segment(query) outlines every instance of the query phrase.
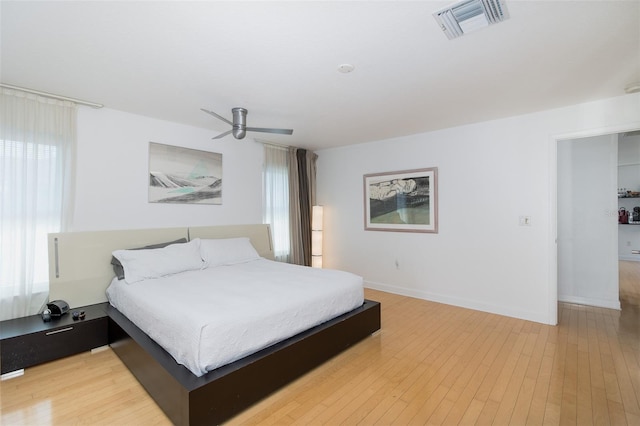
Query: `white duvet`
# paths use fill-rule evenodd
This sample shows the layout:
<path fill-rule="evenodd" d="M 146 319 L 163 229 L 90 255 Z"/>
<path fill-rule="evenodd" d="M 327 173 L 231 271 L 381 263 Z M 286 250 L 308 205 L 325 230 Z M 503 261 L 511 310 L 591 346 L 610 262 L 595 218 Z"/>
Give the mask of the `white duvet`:
<path fill-rule="evenodd" d="M 181 273 L 165 277 L 128 284 L 123 280 L 114 279 L 106 291 L 110 303 L 159 344 L 181 364 L 198 376 L 269 346 L 362 305 L 364 299 L 362 278 L 347 272 L 298 266 L 264 259 L 244 263 Z"/>

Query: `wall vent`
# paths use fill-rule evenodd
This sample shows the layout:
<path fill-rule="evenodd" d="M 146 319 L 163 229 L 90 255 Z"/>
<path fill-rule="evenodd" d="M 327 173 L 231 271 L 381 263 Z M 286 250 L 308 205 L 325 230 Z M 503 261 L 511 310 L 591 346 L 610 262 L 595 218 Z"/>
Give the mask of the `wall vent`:
<path fill-rule="evenodd" d="M 463 35 L 481 28 L 501 22 L 509 17 L 509 13 L 503 0 L 464 0 L 440 10 L 433 14 L 438 24 L 449 39 L 457 38 Z"/>

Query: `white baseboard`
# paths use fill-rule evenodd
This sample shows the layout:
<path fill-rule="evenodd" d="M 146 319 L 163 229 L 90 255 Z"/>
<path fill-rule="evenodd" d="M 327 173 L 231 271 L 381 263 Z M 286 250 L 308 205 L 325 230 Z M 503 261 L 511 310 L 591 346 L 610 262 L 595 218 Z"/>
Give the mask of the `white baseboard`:
<path fill-rule="evenodd" d="M 630 254 L 626 255 L 619 255 L 619 260 L 627 261 L 631 261 L 640 262 L 640 255 L 634 254 Z"/>
<path fill-rule="evenodd" d="M 620 310 L 621 308 L 619 300 L 615 301 L 598 299 L 573 296 L 563 295 L 558 295 L 558 301 L 561 302 L 577 304 L 611 309 Z"/>
<path fill-rule="evenodd" d="M 472 300 L 413 289 L 387 285 L 387 284 L 365 281 L 364 286 L 372 289 L 386 292 L 450 305 L 490 313 L 531 321 L 551 325 L 556 325 L 555 317 L 552 321 L 543 313 L 512 309 L 508 307 L 488 304 Z"/>

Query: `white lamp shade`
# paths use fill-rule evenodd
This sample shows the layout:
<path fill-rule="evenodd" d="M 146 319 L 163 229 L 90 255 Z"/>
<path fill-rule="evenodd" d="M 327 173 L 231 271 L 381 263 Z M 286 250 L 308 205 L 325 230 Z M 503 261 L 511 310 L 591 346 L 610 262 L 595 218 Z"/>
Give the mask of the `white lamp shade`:
<path fill-rule="evenodd" d="M 322 254 L 323 235 L 322 231 L 318 231 L 314 230 L 313 232 L 312 230 L 312 256 L 321 256 Z"/>
<path fill-rule="evenodd" d="M 314 205 L 312 208 L 312 220 L 311 229 L 315 231 L 319 231 L 323 230 L 323 206 L 318 205 Z"/>

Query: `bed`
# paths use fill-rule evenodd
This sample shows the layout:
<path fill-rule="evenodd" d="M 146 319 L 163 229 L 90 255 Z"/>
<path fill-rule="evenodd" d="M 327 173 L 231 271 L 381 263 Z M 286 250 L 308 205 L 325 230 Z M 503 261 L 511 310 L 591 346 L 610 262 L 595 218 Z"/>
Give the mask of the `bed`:
<path fill-rule="evenodd" d="M 281 387 L 378 330 L 380 326 L 380 306 L 378 302 L 360 299 L 360 302 L 348 301 L 337 317 L 325 318 L 282 340 L 264 342 L 238 357 L 225 360 L 206 361 L 199 367 L 187 366 L 179 363 L 165 348 L 136 325 L 135 308 L 139 302 L 132 302 L 129 308 L 119 305 L 123 311 L 129 310 L 130 318 L 114 306 L 109 305 L 109 341 L 112 348 L 174 424 L 219 424 Z M 60 298 L 68 301 L 72 308 L 106 301 L 107 287 L 123 283 L 115 278 L 110 264 L 111 254 L 114 250 L 140 247 L 184 238 L 189 241 L 247 237 L 260 258 L 221 268 L 208 268 L 218 283 L 236 267 L 251 280 L 266 274 L 274 262 L 268 225 L 240 225 L 234 226 L 183 228 L 125 231 L 110 231 L 51 234 L 49 238 L 50 257 L 51 299 Z M 269 290 L 250 311 L 268 310 L 272 304 L 268 297 Z M 297 266 L 279 264 L 291 269 L 286 274 L 296 272 Z M 166 285 L 175 285 L 179 278 L 173 276 Z M 303 305 L 310 303 L 300 296 L 299 303 Z M 233 337 L 238 335 L 238 330 L 230 332 Z M 304 268 L 315 274 L 321 271 Z M 305 313 L 298 309 L 294 315 Z M 346 300 L 350 296 L 336 296 Z M 249 286 L 251 293 L 257 288 Z M 280 289 L 286 293 L 293 290 Z"/>

